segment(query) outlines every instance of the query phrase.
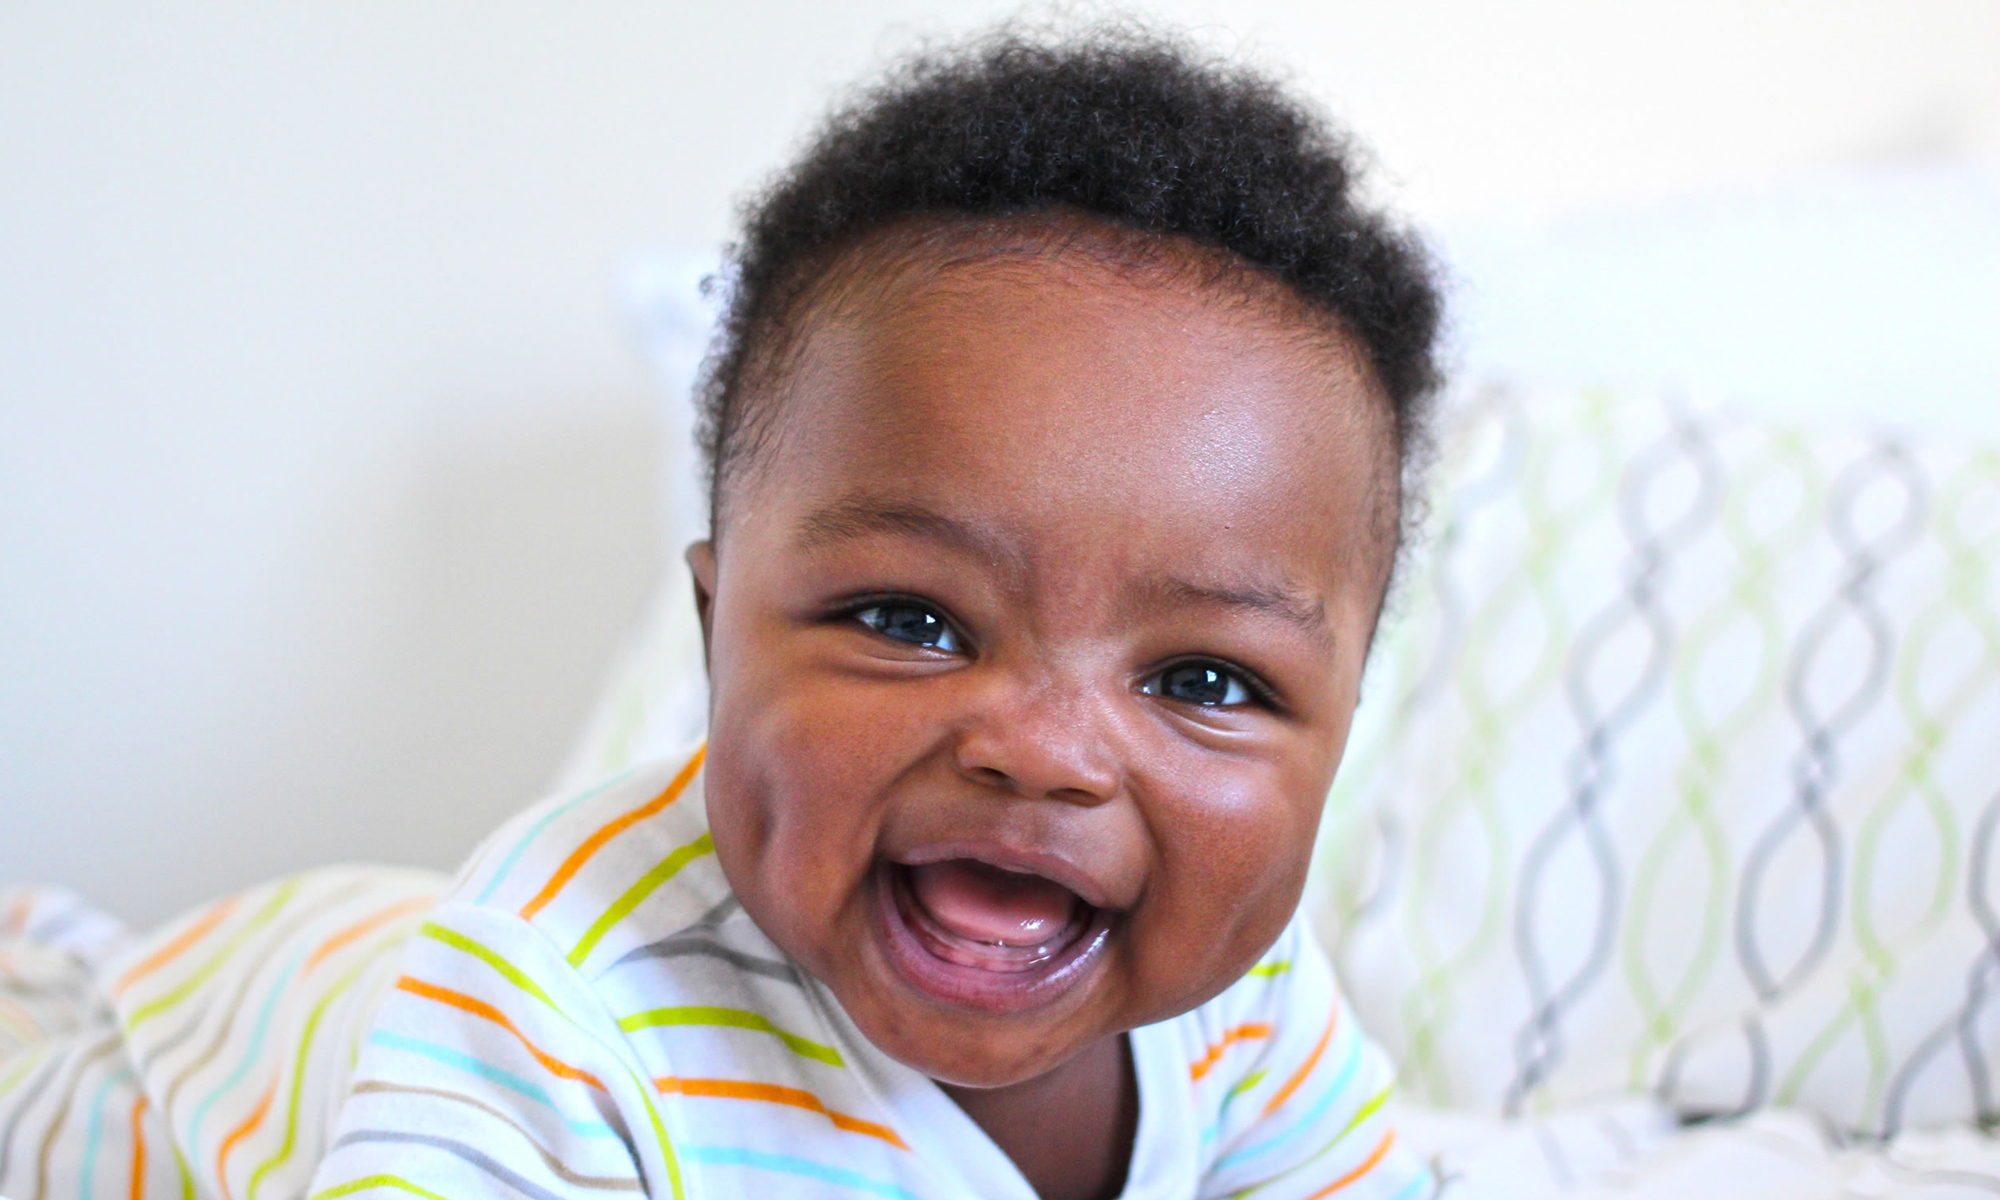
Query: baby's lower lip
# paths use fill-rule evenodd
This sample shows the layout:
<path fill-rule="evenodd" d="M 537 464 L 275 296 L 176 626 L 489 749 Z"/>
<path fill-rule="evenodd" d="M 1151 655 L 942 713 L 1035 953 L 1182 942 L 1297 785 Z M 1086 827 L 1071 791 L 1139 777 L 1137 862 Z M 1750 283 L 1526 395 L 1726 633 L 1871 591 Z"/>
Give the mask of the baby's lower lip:
<path fill-rule="evenodd" d="M 906 982 L 929 997 L 952 1006 L 999 1014 L 1027 1011 L 1049 1004 L 1081 983 L 1102 956 L 1109 929 L 1108 914 L 1078 901 L 1079 913 L 1061 933 L 1036 947 L 979 946 L 955 937 L 922 907 L 910 884 L 909 868 L 885 862 L 878 873 L 879 915 L 889 960 Z"/>

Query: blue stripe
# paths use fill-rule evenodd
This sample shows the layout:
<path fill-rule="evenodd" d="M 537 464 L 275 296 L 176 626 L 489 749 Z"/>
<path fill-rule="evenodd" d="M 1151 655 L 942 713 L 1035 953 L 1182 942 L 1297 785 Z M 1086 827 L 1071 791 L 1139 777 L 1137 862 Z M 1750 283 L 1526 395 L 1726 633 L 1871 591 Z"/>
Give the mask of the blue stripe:
<path fill-rule="evenodd" d="M 686 1160 L 711 1165 L 750 1167 L 812 1179 L 871 1193 L 892 1200 L 920 1200 L 916 1196 L 899 1186 L 871 1179 L 851 1170 L 786 1155 L 771 1154 L 738 1147 L 687 1146 L 679 1148 L 681 1157 Z"/>
<path fill-rule="evenodd" d="M 464 1053 L 426 1041 L 378 1029 L 369 1035 L 368 1043 L 416 1054 L 469 1073 L 508 1089 L 548 1107 L 574 1132 L 581 1136 L 600 1137 L 616 1136 L 615 1132 L 603 1122 L 576 1121 L 564 1116 L 547 1092 L 535 1083 Z"/>
<path fill-rule="evenodd" d="M 91 1103 L 92 1111 L 80 1175 L 79 1200 L 89 1200 L 93 1191 L 94 1169 L 98 1159 L 97 1149 L 101 1139 L 104 1107 L 110 1089 L 122 1080 L 133 1079 L 133 1074 L 129 1067 L 122 1067 L 110 1075 L 99 1087 Z"/>
<path fill-rule="evenodd" d="M 1360 1064 L 1363 1046 L 1362 1039 L 1352 1034 L 1350 1024 L 1350 1034 L 1347 1038 L 1348 1052 L 1338 1074 L 1312 1109 L 1285 1131 L 1271 1138 L 1223 1156 L 1216 1164 L 1214 1169 L 1223 1170 L 1267 1152 L 1312 1127 L 1345 1092 Z"/>
<path fill-rule="evenodd" d="M 1232 1105 L 1257 1086 L 1246 1087 L 1239 1083 L 1225 1093 L 1212 1123 L 1205 1128 L 1200 1139 L 1200 1146 L 1205 1150 L 1219 1135 Z M 1258 1084 L 1268 1081 L 1268 1071 L 1264 1079 L 1258 1079 Z"/>
<path fill-rule="evenodd" d="M 1411 1182 L 1392 1196 L 1389 1200 L 1408 1200 L 1420 1194 L 1430 1194 L 1435 1181 L 1427 1167 L 1419 1173 Z"/>
<path fill-rule="evenodd" d="M 216 1100 L 238 1084 L 257 1062 L 263 1042 L 267 1035 L 274 1011 L 305 952 L 301 947 L 284 967 L 270 989 L 261 1011 L 249 1046 L 242 1056 L 235 1071 L 221 1084 L 211 1090 L 196 1108 L 187 1128 L 187 1144 L 190 1152 L 197 1152 L 200 1144 L 200 1130 L 206 1113 Z"/>
<path fill-rule="evenodd" d="M 633 769 L 629 768 L 614 777 L 562 804 L 542 817 L 518 840 L 473 903 L 483 905 L 509 874 L 529 845 L 534 842 L 550 823 L 579 804 L 599 794 L 627 778 Z"/>

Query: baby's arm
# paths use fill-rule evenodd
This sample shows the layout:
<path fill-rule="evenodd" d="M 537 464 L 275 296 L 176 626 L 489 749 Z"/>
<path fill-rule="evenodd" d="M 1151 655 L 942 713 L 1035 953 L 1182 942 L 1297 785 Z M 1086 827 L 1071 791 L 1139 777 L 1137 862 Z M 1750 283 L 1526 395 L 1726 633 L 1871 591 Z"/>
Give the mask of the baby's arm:
<path fill-rule="evenodd" d="M 631 1060 L 616 1021 L 556 948 L 535 928 L 510 914 L 460 903 L 443 906 L 410 945 L 403 974 L 373 1022 L 335 1138 L 310 1190 L 312 1200 L 325 1200 L 374 1190 L 447 1197 L 569 1195 L 581 1188 L 665 1196 L 680 1194 L 678 1173 L 645 1077 Z"/>
<path fill-rule="evenodd" d="M 1399 1145 L 1383 1110 L 1393 1084 L 1393 1071 L 1384 1053 L 1369 1040 L 1338 991 L 1325 953 L 1302 922 L 1296 920 L 1246 980 L 1231 989 L 1245 1000 L 1216 1034 L 1206 1079 L 1197 1080 L 1212 1100 L 1214 1148 L 1198 1194 L 1205 1199 L 1252 1192 L 1261 1200 L 1417 1200 L 1434 1195 L 1435 1185 L 1424 1163 Z"/>

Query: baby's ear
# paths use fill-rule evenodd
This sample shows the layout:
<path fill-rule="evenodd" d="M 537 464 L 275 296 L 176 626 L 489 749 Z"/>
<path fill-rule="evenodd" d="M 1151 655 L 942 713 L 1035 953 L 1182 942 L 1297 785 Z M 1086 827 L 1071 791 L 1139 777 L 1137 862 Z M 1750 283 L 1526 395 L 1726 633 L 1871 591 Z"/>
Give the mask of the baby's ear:
<path fill-rule="evenodd" d="M 705 667 L 709 654 L 712 623 L 712 607 L 716 575 L 716 559 L 712 542 L 705 539 L 691 543 L 684 555 L 690 568 L 693 581 L 695 604 L 703 638 Z"/>

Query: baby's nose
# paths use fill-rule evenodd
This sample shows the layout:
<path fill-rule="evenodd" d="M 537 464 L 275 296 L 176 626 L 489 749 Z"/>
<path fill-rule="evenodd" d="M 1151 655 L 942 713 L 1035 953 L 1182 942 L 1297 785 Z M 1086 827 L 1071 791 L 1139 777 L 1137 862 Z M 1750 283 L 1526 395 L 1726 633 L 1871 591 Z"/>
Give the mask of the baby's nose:
<path fill-rule="evenodd" d="M 1026 797 L 1042 797 L 1074 804 L 1095 805 L 1110 800 L 1120 789 L 1123 773 L 1110 726 L 1115 718 L 1089 696 L 1052 687 L 996 687 L 959 727 L 952 750 L 960 772 L 980 783 Z"/>

